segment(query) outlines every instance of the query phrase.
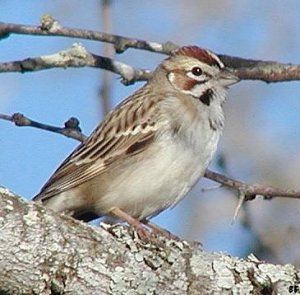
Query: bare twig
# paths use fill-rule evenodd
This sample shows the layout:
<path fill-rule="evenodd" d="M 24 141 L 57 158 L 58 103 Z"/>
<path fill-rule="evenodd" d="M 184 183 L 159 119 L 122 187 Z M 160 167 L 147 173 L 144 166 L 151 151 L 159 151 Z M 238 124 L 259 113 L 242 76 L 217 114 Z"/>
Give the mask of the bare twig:
<path fill-rule="evenodd" d="M 240 79 L 245 80 L 260 80 L 268 83 L 275 82 L 280 82 L 289 81 L 300 80 L 300 65 L 289 64 L 291 63 L 286 64 L 273 61 L 266 61 L 247 59 L 220 54 L 219 55 L 220 59 L 224 62 L 225 65 L 233 69 L 235 73 Z"/>
<path fill-rule="evenodd" d="M 40 36 L 59 36 L 84 39 L 104 42 L 113 44 L 115 48 L 117 53 L 123 53 L 126 49 L 131 48 L 146 50 L 159 53 L 167 54 L 179 47 L 171 42 L 162 43 L 152 42 L 115 35 L 99 32 L 88 30 L 70 28 L 66 27 L 62 27 L 54 18 L 48 15 L 46 15 L 41 18 L 41 26 L 34 26 L 18 24 L 0 22 L 0 37 L 4 38 L 9 37 L 10 34 L 35 35 Z"/>
<path fill-rule="evenodd" d="M 294 198 L 300 199 L 300 192 L 288 190 L 283 190 L 271 187 L 258 184 L 249 185 L 243 182 L 239 181 L 209 170 L 207 169 L 204 176 L 209 179 L 213 180 L 225 186 L 238 191 L 241 195 L 242 193 L 245 197 L 245 201 L 253 200 L 258 195 L 263 196 L 268 199 L 273 197 Z"/>
<path fill-rule="evenodd" d="M 3 114 L 0 114 L 0 119 L 1 119 L 13 122 L 17 126 L 28 126 L 38 128 L 43 130 L 50 131 L 56 133 L 61 134 L 67 137 L 75 139 L 82 142 L 86 139 L 86 136 L 82 133 L 80 128 L 79 125 L 79 121 L 78 119 L 73 117 L 68 120 L 64 123 L 65 127 L 61 128 L 62 127 L 57 127 L 50 125 L 41 123 L 34 121 L 19 113 L 16 113 L 11 116 Z"/>
<path fill-rule="evenodd" d="M 138 69 L 124 63 L 105 57 L 93 54 L 87 51 L 84 46 L 76 42 L 71 48 L 58 52 L 54 54 L 37 57 L 27 58 L 23 60 L 1 63 L 0 64 L 0 73 L 7 72 L 26 72 L 37 71 L 54 68 L 83 67 L 92 67 L 104 69 L 120 75 L 122 78 L 121 82 L 125 85 L 131 84 L 137 81 L 143 81 L 148 80 L 151 76 L 151 70 Z M 245 60 L 237 58 L 242 61 L 241 65 L 250 65 L 247 67 L 241 67 L 240 69 L 236 63 L 232 64 L 235 73 L 240 79 L 249 80 L 259 80 L 267 82 L 279 82 L 296 80 L 300 80 L 300 65 L 283 64 L 275 62 Z M 235 60 L 234 56 L 229 58 L 233 61 Z"/>
<path fill-rule="evenodd" d="M 213 171 L 207 169 L 204 176 L 207 178 L 219 183 L 223 186 L 236 190 L 240 194 L 244 196 L 244 200 L 247 201 L 253 200 L 258 195 L 263 196 L 268 199 L 272 197 L 300 198 L 300 192 L 293 191 L 289 190 L 283 190 L 279 189 L 258 184 L 249 185 L 243 182 L 238 181 Z M 71 118 L 65 122 L 65 127 L 63 128 L 45 124 L 34 121 L 19 113 L 16 113 L 11 116 L 10 115 L 0 114 L 0 119 L 1 119 L 13 122 L 18 126 L 28 126 L 37 128 L 61 134 L 70 138 L 83 142 L 87 137 L 81 131 L 79 124 L 79 120 L 75 118 Z"/>
<path fill-rule="evenodd" d="M 240 192 L 239 194 L 238 203 L 235 210 L 232 222 L 233 223 L 235 222 L 241 209 L 243 204 L 244 204 L 245 200 L 245 196 L 244 194 Z"/>
<path fill-rule="evenodd" d="M 136 39 L 110 34 L 86 30 L 63 27 L 54 19 L 47 15 L 42 18 L 40 26 L 31 26 L 18 24 L 4 23 L 0 22 L 0 38 L 8 37 L 11 34 L 24 34 L 50 36 L 60 36 L 85 39 L 99 41 L 113 44 L 117 53 L 123 52 L 128 48 L 134 48 L 159 53 L 168 54 L 179 46 L 171 42 L 161 43 Z M 300 65 L 285 64 L 271 61 L 252 60 L 220 54 L 219 56 L 225 64 L 227 66 L 235 70 L 235 74 L 241 79 L 248 80 L 259 80 L 267 82 L 274 82 L 300 80 Z M 144 80 L 150 76 L 142 75 L 131 75 L 134 77 L 128 80 L 131 84 L 134 80 Z M 95 66 L 96 62 L 84 63 L 76 66 Z M 59 66 L 54 64 L 43 68 L 44 69 Z M 2 68 L 5 68 L 5 64 L 0 64 L 0 73 Z M 16 71 L 23 72 L 22 66 Z M 122 74 L 117 71 L 115 72 L 119 74 L 124 78 Z M 108 60 L 107 63 L 112 63 L 112 60 Z M 32 64 L 30 69 L 34 71 Z M 95 59 L 98 56 L 93 55 Z M 66 67 L 70 65 L 62 65 Z M 98 61 L 98 68 L 100 63 Z"/>
<path fill-rule="evenodd" d="M 84 46 L 76 42 L 72 47 L 54 54 L 37 57 L 29 58 L 23 60 L 4 63 L 0 63 L 0 72 L 21 72 L 21 73 L 34 71 L 38 71 L 53 68 L 82 67 L 88 66 L 105 69 L 120 75 L 122 78 L 122 84 L 128 85 L 137 81 L 147 80 L 151 75 L 151 71 L 134 68 L 121 62 L 93 54 L 87 51 Z"/>

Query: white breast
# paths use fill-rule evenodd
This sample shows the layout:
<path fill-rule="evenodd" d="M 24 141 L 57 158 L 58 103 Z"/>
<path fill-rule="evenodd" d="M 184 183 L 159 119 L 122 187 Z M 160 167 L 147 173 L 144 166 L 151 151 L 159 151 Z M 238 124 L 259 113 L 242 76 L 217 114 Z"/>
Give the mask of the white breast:
<path fill-rule="evenodd" d="M 135 218 L 142 219 L 153 216 L 157 214 L 166 208 L 174 205 L 183 198 L 196 182 L 204 173 L 209 163 L 216 148 L 219 136 L 219 132 L 211 132 L 211 135 L 206 137 L 204 141 L 200 135 L 194 146 L 189 146 L 177 140 L 171 135 L 166 135 L 154 144 L 147 153 L 148 155 L 145 159 L 133 164 L 126 172 L 119 175 L 112 183 L 111 188 L 107 194 L 101 198 L 99 205 L 102 211 L 108 210 L 112 207 L 118 207 Z"/>
<path fill-rule="evenodd" d="M 178 133 L 174 134 L 171 129 L 163 132 L 145 153 L 145 157 L 129 166 L 125 173 L 121 173 L 112 182 L 109 191 L 99 201 L 98 207 L 101 212 L 107 212 L 113 207 L 118 207 L 135 218 L 142 219 L 153 216 L 157 214 L 168 207 L 173 206 L 182 199 L 204 173 L 212 158 L 217 146 L 223 123 L 216 128 L 212 128 L 211 122 L 218 122 L 223 120 L 223 113 L 220 104 L 216 101 L 207 109 L 200 108 L 207 108 L 197 101 L 188 97 L 187 103 L 183 104 L 181 99 L 169 97 L 171 98 L 164 100 L 161 107 L 165 112 L 166 122 L 171 126 L 175 121 L 179 123 L 180 129 Z M 191 116 L 187 115 L 192 107 L 193 112 Z"/>

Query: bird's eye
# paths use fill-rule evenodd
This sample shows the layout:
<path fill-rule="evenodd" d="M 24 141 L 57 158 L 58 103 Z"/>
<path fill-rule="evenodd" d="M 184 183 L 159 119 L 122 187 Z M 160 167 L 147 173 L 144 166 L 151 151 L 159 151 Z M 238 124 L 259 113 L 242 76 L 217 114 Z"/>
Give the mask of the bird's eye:
<path fill-rule="evenodd" d="M 193 68 L 192 69 L 192 74 L 196 76 L 201 76 L 203 73 L 200 67 L 195 67 Z"/>

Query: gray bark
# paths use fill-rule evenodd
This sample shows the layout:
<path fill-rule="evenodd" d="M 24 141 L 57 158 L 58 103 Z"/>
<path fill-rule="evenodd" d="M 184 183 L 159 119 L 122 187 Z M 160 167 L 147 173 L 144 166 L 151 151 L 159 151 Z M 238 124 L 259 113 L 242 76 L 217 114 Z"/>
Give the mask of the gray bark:
<path fill-rule="evenodd" d="M 41 206 L 23 200 L 7 190 L 0 187 L 0 294 L 146 294 L 279 294 L 290 294 L 295 292 L 299 286 L 300 271 L 291 265 L 274 265 L 259 261 L 252 257 L 245 260 L 219 253 L 207 253 L 194 243 L 183 241 L 178 242 L 159 237 L 160 246 L 148 243 L 141 240 L 133 229 L 120 225 L 104 228 L 89 225 L 75 220 L 67 216 L 60 215 L 45 209 Z"/>

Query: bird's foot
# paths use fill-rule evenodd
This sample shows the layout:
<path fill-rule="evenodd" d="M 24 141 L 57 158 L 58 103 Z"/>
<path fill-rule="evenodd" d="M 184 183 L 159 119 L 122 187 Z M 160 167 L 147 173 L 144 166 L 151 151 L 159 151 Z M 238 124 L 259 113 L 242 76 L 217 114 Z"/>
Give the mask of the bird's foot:
<path fill-rule="evenodd" d="M 178 237 L 163 229 L 153 223 L 150 222 L 146 220 L 140 221 L 139 220 L 134 218 L 126 213 L 122 210 L 118 208 L 114 208 L 114 209 L 110 211 L 117 217 L 122 220 L 125 221 L 135 229 L 140 239 L 147 243 L 149 243 L 154 244 L 158 246 L 162 246 L 162 242 L 163 241 L 159 240 L 159 236 L 162 236 L 168 239 L 172 239 L 177 241 L 180 240 Z"/>
<path fill-rule="evenodd" d="M 154 232 L 157 234 L 162 236 L 170 240 L 180 241 L 181 239 L 177 236 L 173 234 L 169 231 L 159 226 L 154 223 L 153 223 L 148 220 L 143 220 L 142 223 L 146 225 L 148 227 Z"/>

